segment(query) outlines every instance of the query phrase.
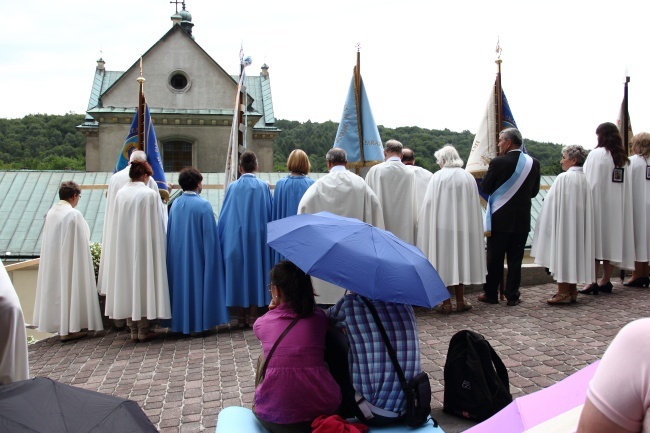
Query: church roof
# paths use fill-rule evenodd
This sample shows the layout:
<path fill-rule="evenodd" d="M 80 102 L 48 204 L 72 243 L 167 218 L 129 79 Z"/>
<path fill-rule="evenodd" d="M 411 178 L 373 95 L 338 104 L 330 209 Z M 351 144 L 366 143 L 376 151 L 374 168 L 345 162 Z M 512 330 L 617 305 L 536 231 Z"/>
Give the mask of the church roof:
<path fill-rule="evenodd" d="M 135 107 L 102 107 L 102 95 L 118 83 L 127 71 L 109 71 L 105 69 L 103 59 L 99 59 L 95 72 L 93 83 L 86 112 L 89 113 L 83 126 L 95 125 L 92 115 L 102 113 L 135 113 Z M 245 84 L 247 93 L 252 100 L 250 115 L 261 115 L 260 119 L 252 128 L 257 129 L 269 129 L 276 130 L 271 91 L 270 79 L 267 73 L 266 75 L 254 76 L 247 75 Z M 194 110 L 167 108 L 162 108 L 150 106 L 150 113 L 179 114 L 234 115 L 234 106 L 222 109 L 198 109 Z M 191 40 L 199 50 L 203 52 L 212 63 L 226 75 L 232 79 L 234 83 L 238 83 L 239 75 L 230 75 L 190 36 L 185 33 L 179 25 L 173 25 L 168 32 L 164 35 L 142 55 L 143 59 L 157 45 L 166 39 L 174 32 L 178 32 Z M 129 69 L 138 67 L 139 61 L 138 59 Z M 269 68 L 266 64 L 262 68 Z"/>
<path fill-rule="evenodd" d="M 0 196 L 0 221 L 4 221 L 0 228 L 0 257 L 3 261 L 24 258 L 32 258 L 40 256 L 41 240 L 45 216 L 52 205 L 58 201 L 58 189 L 61 182 L 67 180 L 73 180 L 82 187 L 82 197 L 77 207 L 88 223 L 91 234 L 91 241 L 101 242 L 103 228 L 106 188 L 112 172 L 45 171 L 18 170 L 20 171 L 0 171 L 0 190 L 7 192 Z M 201 195 L 211 203 L 215 216 L 220 213 L 225 191 L 216 185 L 224 185 L 224 173 L 202 173 L 204 189 Z M 540 193 L 533 199 L 531 211 L 531 227 L 534 228 L 538 216 L 542 207 L 543 199 L 556 176 L 542 176 Z M 259 177 L 274 186 L 279 179 L 285 177 L 288 173 L 257 173 Z M 177 185 L 178 172 L 166 173 L 167 181 Z M 310 173 L 310 177 L 316 180 L 327 173 Z M 533 228 L 530 230 L 527 246 L 532 244 Z"/>

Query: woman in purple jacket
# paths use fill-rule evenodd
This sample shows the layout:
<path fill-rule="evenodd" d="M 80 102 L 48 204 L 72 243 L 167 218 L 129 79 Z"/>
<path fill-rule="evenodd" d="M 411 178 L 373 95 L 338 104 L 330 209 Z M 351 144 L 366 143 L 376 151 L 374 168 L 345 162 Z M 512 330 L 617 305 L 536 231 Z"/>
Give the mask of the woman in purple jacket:
<path fill-rule="evenodd" d="M 272 298 L 268 312 L 256 320 L 253 329 L 262 346 L 263 351 L 268 363 L 264 378 L 255 391 L 254 404 L 255 414 L 264 427 L 273 433 L 296 432 L 311 432 L 311 422 L 319 416 L 335 414 L 341 401 L 340 388 L 332 376 L 324 360 L 325 341 L 328 319 L 325 313 L 315 305 L 314 292 L 310 277 L 290 261 L 281 261 L 271 270 L 270 287 Z M 298 315 L 300 317 L 294 327 L 288 331 L 269 360 L 268 355 L 275 342 Z"/>

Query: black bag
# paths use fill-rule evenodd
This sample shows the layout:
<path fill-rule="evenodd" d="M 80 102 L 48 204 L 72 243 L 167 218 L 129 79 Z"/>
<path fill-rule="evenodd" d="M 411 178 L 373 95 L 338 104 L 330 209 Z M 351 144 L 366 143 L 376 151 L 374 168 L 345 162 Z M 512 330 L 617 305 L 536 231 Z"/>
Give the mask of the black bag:
<path fill-rule="evenodd" d="M 458 332 L 451 338 L 444 370 L 444 393 L 443 412 L 478 421 L 482 421 L 492 416 L 510 403 L 512 399 L 509 389 L 509 383 L 507 369 L 488 341 L 481 335 L 472 331 L 464 330 Z"/>
<path fill-rule="evenodd" d="M 411 427 L 417 427 L 427 422 L 431 411 L 431 388 L 429 378 L 426 372 L 421 372 L 412 379 L 407 386 L 406 393 L 407 402 L 406 411 L 406 424 Z"/>
<path fill-rule="evenodd" d="M 368 307 L 383 338 L 392 362 L 401 384 L 403 390 L 406 396 L 406 410 L 405 421 L 407 426 L 412 427 L 418 427 L 427 422 L 430 416 L 431 410 L 431 388 L 429 378 L 426 372 L 421 372 L 417 375 L 407 384 L 403 371 L 397 359 L 396 353 L 390 341 L 383 325 L 373 304 L 368 299 L 361 297 Z M 438 425 L 437 421 L 433 418 L 434 428 Z"/>

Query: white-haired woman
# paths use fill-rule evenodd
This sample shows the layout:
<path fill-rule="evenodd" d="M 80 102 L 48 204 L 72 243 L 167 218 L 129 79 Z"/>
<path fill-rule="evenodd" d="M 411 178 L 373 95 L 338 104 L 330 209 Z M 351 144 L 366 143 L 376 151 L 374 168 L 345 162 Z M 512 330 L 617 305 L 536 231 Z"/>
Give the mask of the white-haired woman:
<path fill-rule="evenodd" d="M 650 283 L 649 263 L 650 257 L 650 133 L 641 133 L 634 136 L 632 140 L 634 155 L 630 157 L 630 165 L 629 169 L 632 193 L 632 202 L 635 254 L 634 270 L 631 277 L 624 285 L 630 287 L 648 287 Z"/>
<path fill-rule="evenodd" d="M 472 309 L 471 305 L 464 296 L 464 284 L 484 284 L 486 274 L 486 264 L 483 223 L 479 197 L 475 179 L 462 168 L 463 162 L 455 148 L 448 144 L 434 153 L 441 170 L 434 174 L 428 186 L 418 219 L 417 244 L 433 265 L 447 287 L 453 288 L 456 300 L 456 311 L 460 312 Z M 449 314 L 452 310 L 452 301 L 448 299 L 434 309 L 440 313 Z"/>
<path fill-rule="evenodd" d="M 548 269 L 558 283 L 558 292 L 546 302 L 552 305 L 575 303 L 578 295 L 577 284 L 594 283 L 595 269 L 595 252 L 592 202 L 589 184 L 582 168 L 589 152 L 580 146 L 572 145 L 563 148 L 560 164 L 565 172 L 559 175 L 546 195 L 541 213 L 536 223 L 531 251 L 536 263 Z"/>

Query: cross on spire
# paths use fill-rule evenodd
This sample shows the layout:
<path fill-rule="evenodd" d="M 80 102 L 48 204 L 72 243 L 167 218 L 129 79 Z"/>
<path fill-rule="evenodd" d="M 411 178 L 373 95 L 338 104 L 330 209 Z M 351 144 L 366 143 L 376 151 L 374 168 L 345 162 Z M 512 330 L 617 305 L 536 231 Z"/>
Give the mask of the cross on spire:
<path fill-rule="evenodd" d="M 178 4 L 181 3 L 182 3 L 183 9 L 185 9 L 185 1 L 183 0 L 174 0 L 169 2 L 171 4 L 175 4 L 176 12 L 177 14 L 178 12 Z"/>

